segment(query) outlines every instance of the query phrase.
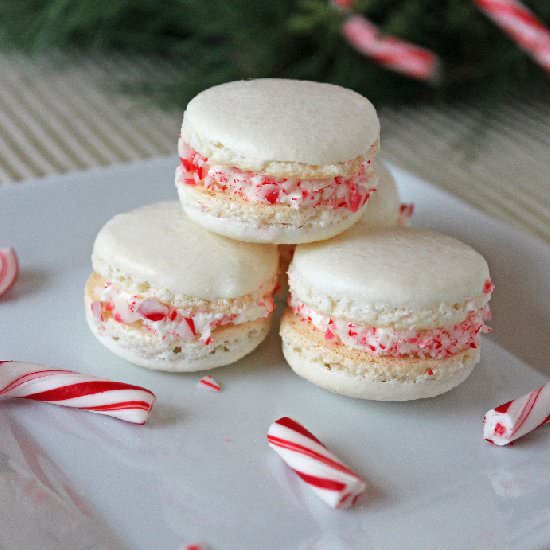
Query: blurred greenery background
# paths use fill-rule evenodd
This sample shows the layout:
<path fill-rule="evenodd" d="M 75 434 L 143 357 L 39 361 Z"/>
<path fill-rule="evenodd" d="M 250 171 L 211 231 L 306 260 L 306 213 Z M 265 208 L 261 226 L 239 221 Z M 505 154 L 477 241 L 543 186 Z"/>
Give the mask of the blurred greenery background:
<path fill-rule="evenodd" d="M 318 80 L 336 83 L 352 88 L 366 95 L 377 104 L 425 101 L 447 101 L 459 98 L 486 97 L 491 103 L 512 89 L 530 84 L 548 83 L 548 76 L 506 35 L 476 7 L 473 0 L 357 0 L 353 10 L 366 16 L 387 34 L 408 40 L 436 52 L 442 60 L 442 79 L 437 85 L 419 82 L 381 67 L 354 50 L 343 38 L 340 31 L 345 15 L 326 0 L 278 0 L 271 2 L 244 0 L 170 0 L 163 2 L 148 0 L 28 0 L 22 1 L 0 0 L 0 45 L 6 50 L 19 50 L 35 54 L 57 49 L 92 52 L 115 51 L 137 54 L 168 61 L 181 70 L 180 76 L 140 81 L 137 89 L 161 103 L 183 106 L 197 92 L 212 85 L 229 80 L 260 77 L 285 77 Z M 543 22 L 550 23 L 550 1 L 524 0 Z M 132 90 L 136 91 L 136 82 L 132 82 Z"/>

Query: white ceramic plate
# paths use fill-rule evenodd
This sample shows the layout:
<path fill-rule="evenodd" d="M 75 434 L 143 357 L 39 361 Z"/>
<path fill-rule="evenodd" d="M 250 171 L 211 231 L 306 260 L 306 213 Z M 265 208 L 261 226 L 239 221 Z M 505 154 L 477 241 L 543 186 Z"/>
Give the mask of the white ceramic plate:
<path fill-rule="evenodd" d="M 224 387 L 218 395 L 195 388 L 199 374 L 179 375 L 157 373 L 137 368 L 108 353 L 88 331 L 83 315 L 82 288 L 90 269 L 89 255 L 97 230 L 114 214 L 146 203 L 175 197 L 172 181 L 175 160 L 171 158 L 59 177 L 0 190 L 0 246 L 15 245 L 23 267 L 19 282 L 0 303 L 0 357 L 45 363 L 151 387 L 159 399 L 149 425 L 141 427 L 83 412 L 22 401 L 0 404 L 0 548 L 23 550 L 30 548 L 88 548 L 177 549 L 198 541 L 211 549 L 455 549 L 550 548 L 550 427 L 536 431 L 509 449 L 490 446 L 482 440 L 482 415 L 487 409 L 540 385 L 549 373 L 547 331 L 549 324 L 548 248 L 541 242 L 494 221 L 456 199 L 396 169 L 403 197 L 416 203 L 415 223 L 447 232 L 475 246 L 489 261 L 495 284 L 493 335 L 484 338 L 481 363 L 464 385 L 436 399 L 405 403 L 362 402 L 327 393 L 295 376 L 282 360 L 276 329 L 258 351 L 234 365 L 211 372 Z M 302 422 L 367 480 L 370 487 L 355 510 L 333 511 L 310 492 L 267 446 L 265 436 L 270 422 L 286 414 Z"/>

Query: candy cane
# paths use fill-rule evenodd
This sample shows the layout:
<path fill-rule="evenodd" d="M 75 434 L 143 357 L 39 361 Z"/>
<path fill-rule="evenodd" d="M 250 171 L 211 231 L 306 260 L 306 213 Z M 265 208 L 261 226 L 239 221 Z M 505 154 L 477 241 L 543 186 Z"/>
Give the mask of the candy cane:
<path fill-rule="evenodd" d="M 354 6 L 355 0 L 331 0 L 330 2 L 333 7 L 343 12 L 348 12 L 352 10 Z"/>
<path fill-rule="evenodd" d="M 80 374 L 69 370 L 51 369 L 38 364 L 15 361 L 0 361 L 0 398 L 22 398 L 81 409 L 118 418 L 132 423 L 143 424 L 147 421 L 156 397 L 151 391 L 141 387 Z"/>
<path fill-rule="evenodd" d="M 438 58 L 433 52 L 397 38 L 381 34 L 377 27 L 361 15 L 353 15 L 346 19 L 341 30 L 344 36 L 356 50 L 379 63 L 395 71 L 420 80 L 437 80 L 439 72 L 438 68 L 439 64 Z"/>
<path fill-rule="evenodd" d="M 282 417 L 273 423 L 268 430 L 267 439 L 271 448 L 276 451 L 292 470 L 307 484 L 315 491 L 317 495 L 334 508 L 345 508 L 353 506 L 366 487 L 365 482 L 326 448 L 315 436 L 299 423 L 288 417 Z"/>
<path fill-rule="evenodd" d="M 207 375 L 199 380 L 197 386 L 208 390 L 217 392 L 221 391 L 221 387 L 211 375 Z"/>
<path fill-rule="evenodd" d="M 17 279 L 19 272 L 19 265 L 17 256 L 15 251 L 12 247 L 8 248 L 0 249 L 0 296 L 7 292 L 13 285 Z"/>
<path fill-rule="evenodd" d="M 529 9 L 516 0 L 474 0 L 476 5 L 505 32 L 540 65 L 548 72 L 550 72 L 550 32 L 535 16 Z"/>
<path fill-rule="evenodd" d="M 541 426 L 550 422 L 550 381 L 544 385 L 524 396 L 501 405 L 487 412 L 484 419 L 484 425 L 483 436 L 489 442 L 498 445 L 506 445 Z"/>

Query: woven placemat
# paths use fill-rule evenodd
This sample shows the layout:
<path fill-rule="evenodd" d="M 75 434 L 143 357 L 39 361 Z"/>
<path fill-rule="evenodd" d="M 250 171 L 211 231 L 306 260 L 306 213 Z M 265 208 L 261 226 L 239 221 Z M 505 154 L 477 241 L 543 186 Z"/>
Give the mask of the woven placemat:
<path fill-rule="evenodd" d="M 119 92 L 112 83 L 120 79 L 164 78 L 175 68 L 152 61 L 118 56 L 105 57 L 52 55 L 34 61 L 16 54 L 0 55 L 0 185 L 72 170 L 80 170 L 174 153 L 182 114 L 179 109 L 161 110 L 140 97 Z M 519 96 L 510 98 L 487 111 L 485 106 L 465 105 L 441 108 L 430 106 L 381 109 L 383 157 L 446 190 L 478 208 L 550 242 L 550 98 L 542 93 L 531 92 L 528 100 Z"/>

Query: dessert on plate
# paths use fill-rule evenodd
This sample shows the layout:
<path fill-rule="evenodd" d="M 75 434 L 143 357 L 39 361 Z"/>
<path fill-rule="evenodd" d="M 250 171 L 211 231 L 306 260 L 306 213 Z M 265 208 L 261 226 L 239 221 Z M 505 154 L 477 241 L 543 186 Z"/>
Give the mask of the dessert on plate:
<path fill-rule="evenodd" d="M 347 232 L 326 242 L 298 246 L 289 269 L 289 307 L 283 317 L 280 330 L 285 358 L 297 374 L 326 389 L 353 397 L 376 400 L 408 400 L 438 395 L 451 389 L 465 380 L 480 358 L 480 334 L 486 330 L 485 321 L 489 316 L 489 302 L 493 288 L 487 264 L 483 257 L 469 246 L 445 235 L 426 230 L 405 227 L 368 228 L 359 223 Z"/>
<path fill-rule="evenodd" d="M 270 327 L 273 309 L 273 294 L 277 276 L 278 252 L 275 246 L 238 242 L 208 232 L 188 219 L 178 201 L 154 204 L 115 216 L 100 231 L 94 244 L 92 257 L 93 271 L 86 284 L 85 296 L 86 314 L 90 328 L 100 342 L 117 355 L 135 364 L 153 369 L 172 371 L 193 371 L 213 368 L 231 363 L 251 352 L 263 341 Z"/>
<path fill-rule="evenodd" d="M 376 159 L 374 163 L 374 170 L 377 176 L 376 192 L 372 193 L 368 201 L 364 212 L 359 221 L 370 227 L 384 227 L 397 225 L 400 220 L 400 213 L 401 205 L 399 192 L 394 178 L 383 161 Z"/>
<path fill-rule="evenodd" d="M 294 244 L 328 239 L 349 228 L 362 216 L 371 192 L 376 186 L 373 162 L 379 147 L 379 123 L 375 109 L 367 99 L 355 92 L 335 85 L 314 82 L 278 79 L 259 79 L 255 80 L 230 82 L 203 91 L 190 101 L 185 111 L 178 146 L 180 162 L 176 172 L 176 187 L 184 210 L 192 220 L 209 230 L 238 240 L 282 244 Z"/>

